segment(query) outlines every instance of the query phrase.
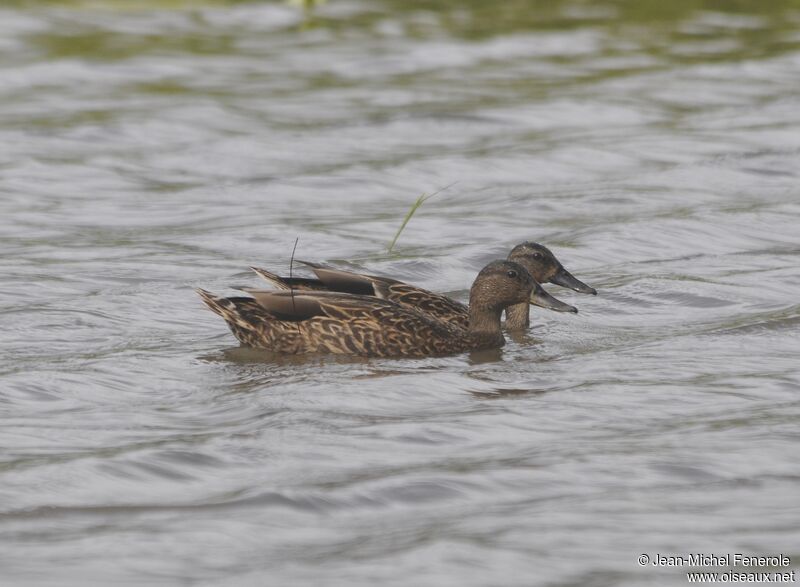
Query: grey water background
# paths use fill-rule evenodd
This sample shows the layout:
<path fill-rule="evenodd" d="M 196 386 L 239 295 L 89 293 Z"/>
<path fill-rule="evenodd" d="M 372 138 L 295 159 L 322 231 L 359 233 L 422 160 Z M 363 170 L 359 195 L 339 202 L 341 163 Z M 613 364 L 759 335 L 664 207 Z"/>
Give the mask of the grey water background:
<path fill-rule="evenodd" d="M 0 585 L 684 585 L 685 570 L 640 566 L 639 554 L 785 554 L 800 561 L 800 339 L 800 2 L 623 1 L 329 1 L 310 17 L 284 3 L 4 3 L 0 17 Z M 581 309 L 577 316 L 535 311 L 532 329 L 496 353 L 421 360 L 283 358 L 239 348 L 221 320 L 203 307 L 192 287 L 227 293 L 230 286 L 258 284 L 248 264 L 286 272 L 296 236 L 298 258 L 330 262 L 395 277 L 464 299 L 478 268 L 526 238 L 548 244 L 573 273 L 600 291 L 596 298 L 549 286 L 551 292 Z M 458 181 L 421 208 L 389 255 L 385 248 L 414 198 Z"/>

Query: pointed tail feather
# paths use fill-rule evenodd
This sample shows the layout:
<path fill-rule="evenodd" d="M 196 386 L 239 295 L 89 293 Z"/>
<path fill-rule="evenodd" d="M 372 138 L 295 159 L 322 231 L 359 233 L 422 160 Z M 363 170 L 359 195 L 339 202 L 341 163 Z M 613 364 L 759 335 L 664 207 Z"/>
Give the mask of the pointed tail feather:
<path fill-rule="evenodd" d="M 197 288 L 196 290 L 203 300 L 206 305 L 214 312 L 222 317 L 230 324 L 238 324 L 241 326 L 248 326 L 262 320 L 267 320 L 274 319 L 273 315 L 258 303 L 255 299 L 247 297 L 236 297 L 226 298 L 216 296 L 205 290 Z"/>
<path fill-rule="evenodd" d="M 263 279 L 278 289 L 285 290 L 289 290 L 291 287 L 286 279 L 263 269 L 251 266 L 250 269 L 252 270 Z"/>
<path fill-rule="evenodd" d="M 324 291 L 328 289 L 326 285 L 318 279 L 299 277 L 282 277 L 263 269 L 251 266 L 250 268 L 258 275 L 266 281 L 278 289 L 288 291 L 288 290 L 303 291 L 311 290 L 320 291 Z"/>
<path fill-rule="evenodd" d="M 324 264 L 323 264 L 307 261 L 298 259 L 294 259 L 294 262 L 307 266 L 313 269 L 318 268 L 333 268 Z"/>
<path fill-rule="evenodd" d="M 215 313 L 224 319 L 237 339 L 246 344 L 253 346 L 259 346 L 255 343 L 261 335 L 261 326 L 275 318 L 268 311 L 259 305 L 257 301 L 251 298 L 240 297 L 226 298 L 216 296 L 205 290 L 197 288 L 197 292 L 201 297 L 204 303 Z"/>
<path fill-rule="evenodd" d="M 196 288 L 195 290 L 202 299 L 205 304 L 214 312 L 227 320 L 226 315 L 230 310 L 228 304 L 224 304 L 228 301 L 213 295 L 209 292 L 200 288 Z"/>

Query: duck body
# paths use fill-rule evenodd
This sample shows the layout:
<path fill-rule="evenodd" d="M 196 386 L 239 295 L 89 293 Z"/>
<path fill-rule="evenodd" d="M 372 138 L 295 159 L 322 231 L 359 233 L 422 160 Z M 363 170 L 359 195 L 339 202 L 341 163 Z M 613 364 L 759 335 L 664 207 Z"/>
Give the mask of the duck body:
<path fill-rule="evenodd" d="M 202 290 L 198 291 L 206 305 L 225 320 L 238 340 L 246 345 L 291 354 L 329 353 L 377 357 L 410 357 L 439 356 L 500 347 L 505 343 L 500 324 L 502 311 L 512 305 L 526 302 L 530 297 L 535 283 L 525 269 L 511 261 L 494 261 L 481 271 L 472 286 L 466 328 L 451 324 L 412 307 L 408 307 L 389 299 L 355 293 L 323 291 L 316 289 L 285 291 L 245 290 L 254 297 L 221 298 Z"/>

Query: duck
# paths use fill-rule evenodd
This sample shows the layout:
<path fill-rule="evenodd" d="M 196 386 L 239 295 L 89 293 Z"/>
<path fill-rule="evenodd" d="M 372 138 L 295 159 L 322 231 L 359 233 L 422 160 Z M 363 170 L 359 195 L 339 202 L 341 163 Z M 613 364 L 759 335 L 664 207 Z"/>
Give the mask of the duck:
<path fill-rule="evenodd" d="M 311 262 L 297 261 L 311 268 L 317 278 L 282 277 L 261 268 L 251 267 L 259 276 L 280 290 L 295 290 L 332 291 L 372 296 L 392 301 L 404 307 L 415 309 L 452 326 L 464 329 L 468 327 L 469 315 L 467 306 L 446 296 L 439 294 L 389 278 L 346 271 Z M 539 284 L 547 282 L 570 288 L 578 292 L 596 295 L 597 291 L 574 277 L 547 247 L 538 243 L 526 241 L 513 247 L 506 260 L 518 263 L 525 268 L 535 281 L 534 294 L 529 303 L 516 304 L 506 310 L 506 329 L 511 331 L 528 329 L 530 325 L 529 305 L 534 305 L 561 312 L 578 313 L 577 308 L 561 301 L 547 293 Z"/>
<path fill-rule="evenodd" d="M 226 321 L 234 335 L 242 344 L 285 354 L 309 354 L 324 353 L 374 357 L 418 357 L 443 356 L 502 347 L 506 343 L 501 328 L 502 311 L 516 304 L 530 303 L 537 284 L 524 267 L 514 261 L 496 260 L 485 266 L 478 274 L 470 289 L 467 328 L 461 328 L 434 317 L 414 307 L 374 295 L 310 289 L 281 291 L 243 288 L 251 297 L 220 297 L 200 288 L 197 292 L 208 307 Z"/>

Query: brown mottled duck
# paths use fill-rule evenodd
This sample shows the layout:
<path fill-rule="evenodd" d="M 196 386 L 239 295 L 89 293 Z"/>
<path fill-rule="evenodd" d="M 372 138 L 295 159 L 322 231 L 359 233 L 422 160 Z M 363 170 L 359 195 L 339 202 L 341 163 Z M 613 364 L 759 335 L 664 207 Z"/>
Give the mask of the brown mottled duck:
<path fill-rule="evenodd" d="M 467 328 L 461 328 L 436 319 L 417 309 L 371 295 L 312 290 L 294 291 L 272 291 L 244 289 L 254 297 L 219 298 L 203 290 L 197 290 L 210 309 L 225 319 L 237 339 L 246 345 L 289 354 L 329 353 L 379 357 L 408 357 L 439 356 L 502 347 L 505 342 L 501 329 L 501 315 L 503 310 L 515 304 L 529 303 L 543 291 L 522 266 L 514 262 L 502 260 L 490 263 L 480 271 L 471 288 Z"/>
<path fill-rule="evenodd" d="M 301 291 L 307 290 L 320 291 L 331 291 L 373 296 L 394 302 L 404 307 L 419 310 L 438 320 L 463 329 L 467 327 L 469 315 L 467 306 L 448 297 L 389 278 L 351 272 L 302 261 L 313 270 L 318 278 L 281 277 L 268 271 L 253 267 L 256 273 L 279 289 Z M 578 280 L 567 271 L 550 250 L 538 243 L 524 242 L 514 247 L 507 259 L 523 266 L 537 282 L 535 289 L 537 296 L 530 303 L 556 311 L 577 313 L 577 309 L 548 295 L 538 284 L 549 282 L 583 293 L 597 294 L 596 290 Z M 509 307 L 506 311 L 506 329 L 511 330 L 527 329 L 530 324 L 528 302 Z"/>

